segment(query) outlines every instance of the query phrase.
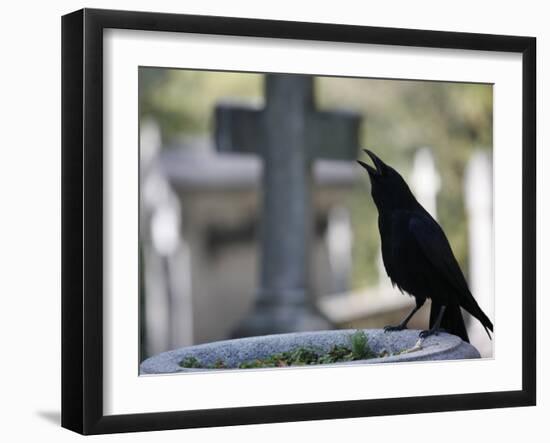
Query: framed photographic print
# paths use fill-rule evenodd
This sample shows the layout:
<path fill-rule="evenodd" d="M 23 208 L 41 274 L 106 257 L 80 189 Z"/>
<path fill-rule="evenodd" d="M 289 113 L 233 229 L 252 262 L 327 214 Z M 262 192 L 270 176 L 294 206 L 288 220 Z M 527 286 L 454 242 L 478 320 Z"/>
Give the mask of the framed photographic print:
<path fill-rule="evenodd" d="M 84 9 L 64 16 L 62 22 L 62 280 L 62 426 L 84 434 L 92 434 L 535 405 L 536 398 L 535 274 L 536 240 L 535 76 L 536 42 L 534 38 L 235 18 Z"/>

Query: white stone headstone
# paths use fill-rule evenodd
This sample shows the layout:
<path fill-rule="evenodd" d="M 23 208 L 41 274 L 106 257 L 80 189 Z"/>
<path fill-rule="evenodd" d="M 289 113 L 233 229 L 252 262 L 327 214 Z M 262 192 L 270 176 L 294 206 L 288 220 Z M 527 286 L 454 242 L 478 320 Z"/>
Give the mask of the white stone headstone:
<path fill-rule="evenodd" d="M 140 124 L 140 178 L 142 190 L 141 195 L 141 226 L 140 233 L 142 241 L 144 266 L 146 341 L 145 345 L 148 354 L 157 353 L 178 346 L 191 344 L 193 340 L 191 300 L 189 285 L 190 276 L 188 259 L 189 255 L 185 242 L 180 236 L 181 208 L 177 197 L 172 190 L 157 164 L 157 159 L 161 149 L 161 136 L 159 127 L 154 121 L 148 120 Z"/>
<path fill-rule="evenodd" d="M 437 195 L 440 189 L 441 183 L 440 176 L 436 168 L 434 159 L 430 148 L 423 147 L 419 149 L 415 154 L 411 179 L 412 190 L 420 204 L 437 220 Z"/>
<path fill-rule="evenodd" d="M 468 164 L 465 175 L 465 199 L 469 230 L 469 278 L 471 291 L 480 306 L 490 319 L 494 321 L 494 285 L 493 252 L 493 206 L 492 167 L 489 153 L 478 151 L 473 155 Z M 492 344 L 489 340 L 484 329 L 475 319 L 469 327 L 469 332 L 472 343 L 476 345 L 484 358 L 492 355 Z"/>
<path fill-rule="evenodd" d="M 337 206 L 330 211 L 328 219 L 328 225 L 326 235 L 330 265 L 332 273 L 333 289 L 334 293 L 342 293 L 348 290 L 352 265 L 352 245 L 353 239 L 349 209 L 343 206 Z"/>

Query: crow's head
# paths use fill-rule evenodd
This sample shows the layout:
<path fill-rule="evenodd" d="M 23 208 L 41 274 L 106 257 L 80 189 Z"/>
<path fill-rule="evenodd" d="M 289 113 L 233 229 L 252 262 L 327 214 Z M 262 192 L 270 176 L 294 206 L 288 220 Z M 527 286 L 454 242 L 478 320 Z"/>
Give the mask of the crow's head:
<path fill-rule="evenodd" d="M 379 210 L 384 209 L 404 209 L 409 207 L 414 204 L 417 204 L 416 200 L 402 176 L 394 169 L 385 163 L 371 151 L 365 149 L 364 151 L 371 159 L 375 167 L 373 167 L 364 162 L 357 160 L 359 164 L 365 168 L 368 172 L 371 184 L 371 194 L 375 203 Z"/>

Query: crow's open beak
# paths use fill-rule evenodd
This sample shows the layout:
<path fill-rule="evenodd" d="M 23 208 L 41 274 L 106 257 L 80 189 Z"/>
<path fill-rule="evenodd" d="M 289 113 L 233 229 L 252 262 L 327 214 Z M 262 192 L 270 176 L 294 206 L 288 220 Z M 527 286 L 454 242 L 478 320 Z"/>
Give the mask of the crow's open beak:
<path fill-rule="evenodd" d="M 372 151 L 365 149 L 363 151 L 370 157 L 374 164 L 375 168 L 362 161 L 358 160 L 356 161 L 366 169 L 370 177 L 381 176 L 385 165 Z"/>

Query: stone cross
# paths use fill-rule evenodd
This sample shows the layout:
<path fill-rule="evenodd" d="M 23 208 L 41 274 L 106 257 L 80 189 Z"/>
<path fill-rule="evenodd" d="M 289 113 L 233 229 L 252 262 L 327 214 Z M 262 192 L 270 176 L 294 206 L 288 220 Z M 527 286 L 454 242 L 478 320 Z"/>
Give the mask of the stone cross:
<path fill-rule="evenodd" d="M 316 111 L 314 103 L 313 78 L 307 75 L 267 74 L 265 80 L 265 108 L 258 109 L 228 105 L 218 105 L 215 111 L 216 127 L 215 133 L 217 149 L 222 152 L 253 153 L 261 156 L 263 163 L 261 238 L 261 265 L 259 286 L 254 309 L 249 316 L 235 332 L 234 336 L 243 336 L 304 330 L 324 329 L 331 326 L 315 309 L 309 283 L 311 233 L 313 229 L 312 190 L 312 167 L 314 160 L 319 158 L 345 160 L 352 160 L 356 158 L 358 147 L 360 116 L 356 113 Z"/>

